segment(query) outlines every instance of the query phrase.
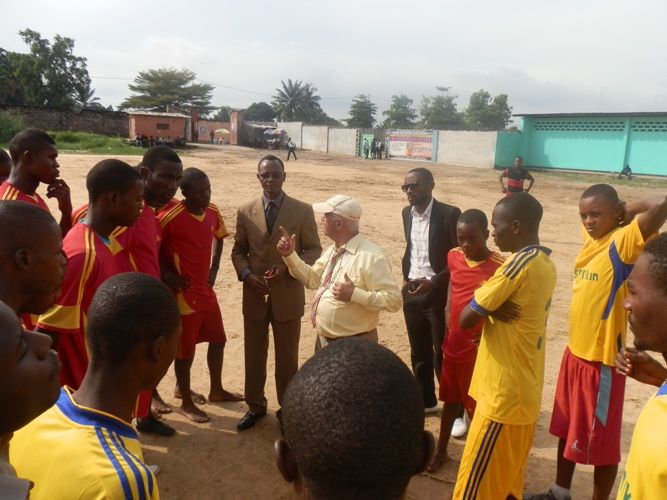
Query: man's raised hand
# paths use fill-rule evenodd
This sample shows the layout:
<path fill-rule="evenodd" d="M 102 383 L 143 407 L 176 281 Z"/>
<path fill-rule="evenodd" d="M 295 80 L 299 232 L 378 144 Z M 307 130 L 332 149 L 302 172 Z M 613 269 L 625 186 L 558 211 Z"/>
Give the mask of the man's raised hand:
<path fill-rule="evenodd" d="M 293 233 L 291 236 L 283 226 L 280 226 L 279 229 L 281 233 L 281 237 L 276 247 L 277 251 L 281 256 L 286 257 L 290 255 L 295 250 L 296 242 L 296 237 Z"/>

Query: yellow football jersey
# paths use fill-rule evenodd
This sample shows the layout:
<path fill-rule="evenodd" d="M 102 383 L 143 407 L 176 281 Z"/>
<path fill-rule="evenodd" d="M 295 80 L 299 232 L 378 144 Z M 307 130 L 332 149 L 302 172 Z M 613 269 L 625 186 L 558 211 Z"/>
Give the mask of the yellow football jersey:
<path fill-rule="evenodd" d="M 624 476 L 616 500 L 662 499 L 667 498 L 667 463 L 665 459 L 665 451 L 667 447 L 667 434 L 664 430 L 667 419 L 667 384 L 663 384 L 654 397 L 650 399 L 642 411 L 638 419 L 634 430 Z"/>
<path fill-rule="evenodd" d="M 10 461 L 17 471 L 17 476 L 35 482 L 30 494 L 32 500 L 95 500 L 99 499 L 146 500 L 159 500 L 158 487 L 154 475 L 143 462 L 141 447 L 135 430 L 127 423 L 109 414 L 80 406 L 72 399 L 69 388 L 62 388 L 56 404 L 16 433 L 10 443 Z"/>
<path fill-rule="evenodd" d="M 508 299 L 521 307 L 521 318 L 509 323 L 502 322 L 490 316 L 485 322 L 469 393 L 477 402 L 476 412 L 496 422 L 517 425 L 526 425 L 535 422 L 539 415 L 544 374 L 546 324 L 556 280 L 556 269 L 549 256 L 551 251 L 544 247 L 535 245 L 524 248 L 510 257 L 484 285 L 477 290 L 470 307 L 478 313 L 486 317 Z"/>
<path fill-rule="evenodd" d="M 575 261 L 573 293 L 569 313 L 569 348 L 574 355 L 585 360 L 602 363 L 614 367 L 615 358 L 620 346 L 625 345 L 628 313 L 621 307 L 627 295 L 626 280 L 645 245 L 645 241 L 635 218 L 629 225 L 616 229 L 598 240 L 592 239 L 584 229 L 584 243 Z"/>

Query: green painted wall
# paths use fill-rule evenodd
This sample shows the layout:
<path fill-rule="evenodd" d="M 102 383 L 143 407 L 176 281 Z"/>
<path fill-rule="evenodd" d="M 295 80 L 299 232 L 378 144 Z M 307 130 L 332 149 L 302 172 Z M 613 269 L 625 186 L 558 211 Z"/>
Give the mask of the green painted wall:
<path fill-rule="evenodd" d="M 514 159 L 520 152 L 523 136 L 523 134 L 515 132 L 498 132 L 496 144 L 496 148 L 494 166 L 496 168 L 508 168 L 512 166 Z"/>

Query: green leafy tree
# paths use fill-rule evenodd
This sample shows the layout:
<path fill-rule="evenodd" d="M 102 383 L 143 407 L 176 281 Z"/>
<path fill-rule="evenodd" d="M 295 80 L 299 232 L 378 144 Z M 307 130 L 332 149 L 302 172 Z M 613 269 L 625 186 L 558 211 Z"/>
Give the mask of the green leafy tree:
<path fill-rule="evenodd" d="M 221 106 L 215 109 L 217 110 L 215 114 L 209 116 L 208 119 L 213 121 L 226 122 L 230 122 L 230 113 L 235 109 L 229 106 Z"/>
<path fill-rule="evenodd" d="M 267 103 L 262 101 L 260 102 L 254 102 L 245 110 L 244 115 L 245 120 L 265 122 L 269 122 L 274 120 L 277 116 L 276 111 Z"/>
<path fill-rule="evenodd" d="M 99 98 L 95 96 L 95 89 L 92 89 L 90 79 L 88 81 L 77 86 L 75 93 L 76 106 L 81 109 L 91 109 L 102 110 L 106 109 L 101 104 Z"/>
<path fill-rule="evenodd" d="M 413 107 L 413 100 L 403 94 L 399 95 L 392 95 L 392 102 L 389 109 L 383 112 L 386 117 L 383 124 L 384 128 L 413 128 L 417 117 L 417 113 Z"/>
<path fill-rule="evenodd" d="M 21 105 L 25 103 L 25 94 L 20 83 L 14 74 L 14 68 L 8 52 L 0 47 L 0 103 L 8 105 Z"/>
<path fill-rule="evenodd" d="M 377 111 L 377 107 L 370 99 L 370 95 L 358 94 L 360 95 L 355 96 L 349 110 L 349 118 L 345 120 L 349 128 L 373 128 L 375 121 L 375 115 Z"/>
<path fill-rule="evenodd" d="M 508 96 L 505 94 L 500 94 L 492 99 L 490 93 L 482 89 L 471 95 L 468 107 L 465 112 L 465 119 L 467 127 L 473 130 L 480 130 L 493 131 L 504 130 L 507 126 L 511 118 L 512 108 L 508 103 Z"/>
<path fill-rule="evenodd" d="M 456 97 L 450 93 L 450 87 L 436 87 L 439 93 L 438 95 L 431 97 L 423 97 L 420 108 L 420 126 L 432 130 L 455 130 L 460 129 L 463 121 L 462 114 L 458 112 L 455 101 Z"/>
<path fill-rule="evenodd" d="M 209 84 L 196 82 L 196 74 L 188 69 L 162 68 L 141 71 L 128 88 L 135 94 L 123 100 L 118 109 L 146 109 L 154 111 L 165 111 L 169 105 L 182 108 L 193 108 L 199 110 L 202 114 L 206 114 L 215 108 L 211 106 L 213 86 Z"/>
<path fill-rule="evenodd" d="M 272 105 L 274 110 L 281 121 L 308 121 L 308 119 L 319 115 L 318 110 L 322 111 L 319 103 L 320 98 L 316 93 L 318 89 L 309 83 L 303 83 L 298 80 L 294 82 L 289 78 L 287 82 L 281 81 L 281 88 L 276 89 L 276 94 L 272 100 Z"/>

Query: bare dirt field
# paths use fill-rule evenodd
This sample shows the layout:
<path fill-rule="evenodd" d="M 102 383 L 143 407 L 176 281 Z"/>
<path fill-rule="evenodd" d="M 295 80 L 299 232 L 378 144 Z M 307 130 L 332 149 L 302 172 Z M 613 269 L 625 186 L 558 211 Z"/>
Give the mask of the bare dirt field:
<path fill-rule="evenodd" d="M 270 346 L 267 387 L 270 414 L 254 428 L 242 433 L 236 433 L 236 424 L 246 411 L 244 403 L 208 404 L 202 408 L 212 417 L 208 424 L 194 424 L 175 412 L 165 419 L 179 431 L 173 438 L 143 437 L 146 460 L 162 467 L 158 481 L 164 499 L 220 499 L 291 498 L 291 489 L 282 479 L 274 463 L 272 443 L 280 435 L 275 413 L 277 407 L 273 377 L 273 354 Z M 545 211 L 541 232 L 541 243 L 553 249 L 552 257 L 558 269 L 558 280 L 548 325 L 547 363 L 541 414 L 526 473 L 526 492 L 540 491 L 552 484 L 555 477 L 556 439 L 547 433 L 559 365 L 567 338 L 567 313 L 571 292 L 573 262 L 581 242 L 577 201 L 584 188 L 595 182 L 615 183 L 622 198 L 630 200 L 665 192 L 665 181 L 616 181 L 613 175 L 592 175 L 537 172 L 533 194 L 543 203 Z M 299 151 L 299 160 L 286 163 L 287 178 L 284 188 L 289 195 L 310 203 L 324 200 L 339 192 L 357 197 L 364 209 L 361 224 L 364 235 L 382 247 L 390 258 L 397 281 L 401 282 L 400 261 L 405 246 L 400 212 L 407 200 L 400 189 L 405 173 L 419 164 L 409 162 L 369 161 L 343 156 Z M 220 207 L 231 234 L 226 241 L 216 288 L 223 313 L 228 337 L 223 374 L 225 388 L 242 392 L 244 376 L 241 289 L 230 260 L 237 207 L 261 194 L 261 189 L 255 176 L 257 161 L 266 151 L 223 146 L 189 150 L 183 157 L 184 166 L 198 166 L 210 175 L 213 192 L 212 201 Z M 426 164 L 433 170 L 436 179 L 435 198 L 462 208 L 480 208 L 489 215 L 500 194 L 497 181 L 498 173 L 488 169 Z M 411 481 L 407 495 L 408 499 L 440 499 L 450 497 L 459 463 L 453 460 L 436 475 L 419 475 Z M 85 178 L 88 169 L 104 157 L 60 154 L 61 174 L 71 187 L 75 208 L 86 201 Z M 380 343 L 397 353 L 409 366 L 409 347 L 403 316 L 400 312 L 394 314 L 382 313 L 379 328 Z M 625 457 L 629 448 L 633 426 L 652 389 L 630 380 L 627 386 L 622 448 Z M 205 345 L 200 345 L 193 369 L 193 390 L 208 394 Z M 592 467 L 579 467 L 575 476 L 573 487 L 574 498 L 590 498 L 592 491 Z M 308 321 L 303 320 L 300 359 L 304 363 L 313 352 L 315 338 Z M 174 375 L 171 370 L 160 386 L 160 393 L 173 404 Z M 452 439 L 449 452 L 457 459 L 461 457 L 464 441 Z M 439 418 L 439 414 L 426 418 L 427 428 L 437 436 Z M 122 158 L 134 164 L 141 160 L 138 156 Z M 320 234 L 324 246 L 331 243 Z M 307 303 L 314 292 L 308 291 Z"/>

